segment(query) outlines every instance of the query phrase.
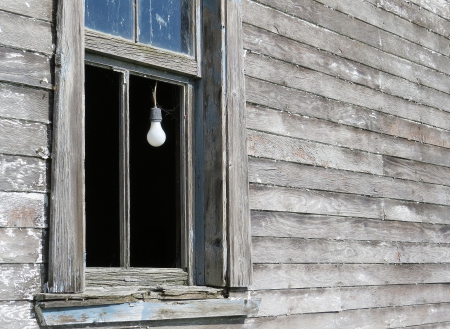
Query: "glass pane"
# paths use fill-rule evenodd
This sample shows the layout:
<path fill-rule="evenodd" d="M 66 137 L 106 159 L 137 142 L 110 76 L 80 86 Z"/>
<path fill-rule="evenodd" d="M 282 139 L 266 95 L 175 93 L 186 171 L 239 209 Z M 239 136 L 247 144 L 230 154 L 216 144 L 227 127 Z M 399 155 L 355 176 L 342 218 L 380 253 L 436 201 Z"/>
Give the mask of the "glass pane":
<path fill-rule="evenodd" d="M 134 40 L 134 0 L 85 0 L 85 26 L 92 29 L 128 39 Z"/>
<path fill-rule="evenodd" d="M 191 0 L 139 0 L 139 42 L 181 53 L 192 54 L 193 27 L 192 20 L 193 18 Z"/>

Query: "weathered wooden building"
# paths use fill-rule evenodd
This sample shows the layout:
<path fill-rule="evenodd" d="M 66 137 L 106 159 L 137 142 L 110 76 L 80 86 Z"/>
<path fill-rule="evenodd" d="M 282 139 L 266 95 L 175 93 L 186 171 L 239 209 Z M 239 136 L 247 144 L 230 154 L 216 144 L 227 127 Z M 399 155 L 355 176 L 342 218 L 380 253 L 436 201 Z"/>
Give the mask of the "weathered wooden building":
<path fill-rule="evenodd" d="M 101 18 L 116 26 L 106 33 L 96 17 L 95 0 L 0 0 L 0 329 L 68 328 L 191 328 L 195 329 L 376 328 L 450 329 L 450 2 L 444 0 L 222 0 L 165 1 L 165 15 L 152 15 L 152 0 L 103 2 L 113 6 L 128 4 L 131 16 Z M 141 121 L 148 130 L 148 111 L 155 82 L 159 82 L 158 103 L 168 111 L 163 120 L 171 156 L 156 154 L 150 146 L 135 146 Z M 158 29 L 167 32 L 178 47 L 155 42 Z M 172 25 L 169 14 L 180 22 L 181 32 L 163 30 Z M 151 212 L 169 199 L 162 212 Z M 159 161 L 160 167 L 147 167 Z"/>

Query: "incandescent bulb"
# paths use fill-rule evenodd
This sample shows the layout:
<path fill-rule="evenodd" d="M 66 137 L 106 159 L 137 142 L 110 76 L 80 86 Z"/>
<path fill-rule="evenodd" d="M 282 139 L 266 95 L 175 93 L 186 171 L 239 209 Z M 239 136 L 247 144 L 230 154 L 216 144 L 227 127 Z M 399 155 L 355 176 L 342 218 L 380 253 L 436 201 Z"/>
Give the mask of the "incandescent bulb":
<path fill-rule="evenodd" d="M 161 126 L 161 122 L 156 121 L 152 121 L 151 124 L 150 128 L 147 135 L 147 140 L 149 144 L 155 147 L 159 147 L 160 146 L 165 142 L 166 136 L 166 135 Z"/>

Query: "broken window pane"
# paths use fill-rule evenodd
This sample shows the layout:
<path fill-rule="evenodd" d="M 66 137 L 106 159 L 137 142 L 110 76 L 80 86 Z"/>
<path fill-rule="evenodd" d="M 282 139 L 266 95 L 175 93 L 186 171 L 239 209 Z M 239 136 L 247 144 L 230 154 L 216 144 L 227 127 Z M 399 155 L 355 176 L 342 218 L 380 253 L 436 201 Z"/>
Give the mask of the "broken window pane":
<path fill-rule="evenodd" d="M 188 54 L 194 53 L 192 47 L 193 35 L 192 8 L 191 1 L 187 0 L 138 0 L 139 15 L 138 24 L 139 28 L 138 33 L 139 42 L 177 52 Z"/>
<path fill-rule="evenodd" d="M 98 31 L 129 39 L 134 40 L 134 1 L 130 0 L 85 0 L 85 26 Z"/>

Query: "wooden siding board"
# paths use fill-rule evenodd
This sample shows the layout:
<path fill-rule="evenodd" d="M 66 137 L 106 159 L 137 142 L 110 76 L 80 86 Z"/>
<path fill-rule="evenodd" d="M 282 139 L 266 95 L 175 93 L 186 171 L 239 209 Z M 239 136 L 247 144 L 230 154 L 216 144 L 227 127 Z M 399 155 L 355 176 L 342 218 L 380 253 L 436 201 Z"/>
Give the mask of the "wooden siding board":
<path fill-rule="evenodd" d="M 47 163 L 46 161 L 38 158 L 24 157 L 5 155 L 0 154 L 0 191 L 7 191 L 45 192 L 48 190 L 48 186 Z"/>
<path fill-rule="evenodd" d="M 402 77 L 412 82 L 422 84 L 445 92 L 449 92 L 448 86 L 450 77 L 439 72 L 423 66 L 384 52 L 370 46 L 341 35 L 294 17 L 288 15 L 277 10 L 263 6 L 251 1 L 247 0 L 243 1 L 244 11 L 243 21 L 247 23 L 287 37 L 294 40 L 308 44 L 312 46 L 332 53 L 338 56 L 346 58 L 372 67 L 376 69 Z"/>
<path fill-rule="evenodd" d="M 411 2 L 407 2 L 400 0 L 366 0 L 376 6 L 403 18 L 413 23 L 423 27 L 447 38 L 450 38 L 450 21 L 444 19 L 426 10 L 422 10 L 422 8 Z"/>
<path fill-rule="evenodd" d="M 50 156 L 49 143 L 50 136 L 49 135 L 49 127 L 44 124 L 27 122 L 19 120 L 3 119 L 0 118 L 0 152 L 4 154 L 19 155 L 38 157 L 46 159 Z"/>
<path fill-rule="evenodd" d="M 376 218 L 383 219 L 383 200 L 364 196 L 320 191 L 315 191 L 307 189 L 296 189 L 281 187 L 277 187 L 259 186 L 254 184 L 250 184 L 250 208 L 256 210 L 279 211 L 301 213 L 306 213 L 330 215 L 357 217 Z"/>
<path fill-rule="evenodd" d="M 411 2 L 425 9 L 426 9 L 443 18 L 450 21 L 450 7 L 448 6 L 448 2 L 445 0 L 410 0 L 410 3 Z"/>
<path fill-rule="evenodd" d="M 16 263 L 41 263 L 46 260 L 46 247 L 44 250 L 44 245 L 46 238 L 45 231 L 41 229 L 25 228 L 0 228 L 0 239 L 1 243 L 0 250 L 1 250 L 0 257 L 0 263 L 7 263 L 11 264 Z"/>
<path fill-rule="evenodd" d="M 402 137 L 408 139 L 439 146 L 448 146 L 448 131 L 450 124 L 450 115 L 446 112 L 431 108 L 427 111 L 421 111 L 413 106 L 410 111 L 403 114 L 407 119 L 385 113 L 380 111 L 362 107 L 343 101 L 334 100 L 315 94 L 257 79 L 250 77 L 246 77 L 246 90 L 247 102 L 302 115 L 326 120 L 337 123 L 394 136 Z M 443 128 L 447 130 L 435 128 L 437 127 Z"/>
<path fill-rule="evenodd" d="M 448 215 L 449 211 L 448 207 L 430 204 L 413 202 L 409 202 L 398 200 L 392 200 L 386 199 L 384 202 L 384 211 L 385 219 L 390 220 L 408 221 L 417 222 L 424 222 L 450 225 L 450 219 Z"/>
<path fill-rule="evenodd" d="M 299 138 L 354 150 L 352 149 L 378 154 L 387 155 L 420 161 L 450 167 L 450 149 L 428 145 L 419 142 L 411 141 L 382 134 L 361 130 L 357 128 L 331 123 L 327 121 L 302 116 L 283 111 L 278 111 L 265 108 L 247 105 L 247 113 L 248 128 L 273 134 L 285 136 L 292 138 Z M 358 136 L 357 140 L 354 136 Z"/>
<path fill-rule="evenodd" d="M 244 25 L 245 41 L 245 47 L 252 52 L 259 53 L 288 62 L 310 68 L 326 74 L 369 87 L 379 91 L 408 100 L 448 111 L 450 107 L 446 104 L 450 103 L 450 95 L 446 93 L 385 73 L 371 67 L 351 61 L 345 59 L 317 49 L 313 47 L 299 43 L 287 38 L 249 25 Z"/>
<path fill-rule="evenodd" d="M 53 0 L 29 0 L 25 1 L 9 0 L 2 0 L 0 4 L 0 10 L 11 12 L 21 15 L 48 21 L 53 21 Z"/>
<path fill-rule="evenodd" d="M 39 327 L 35 318 L 34 319 L 33 304 L 26 301 L 9 301 L 7 302 L 0 302 L 0 322 L 2 326 L 2 329 L 14 329 L 18 328 L 27 329 L 38 329 Z"/>
<path fill-rule="evenodd" d="M 6 301 L 7 300 L 33 300 L 35 294 L 41 292 L 41 286 L 44 280 L 45 275 L 44 266 L 39 264 L 0 264 L 0 300 Z"/>
<path fill-rule="evenodd" d="M 0 83 L 0 117 L 14 119 L 19 119 L 40 122 L 46 124 L 50 123 L 52 95 L 50 91 L 43 89 L 37 89 L 3 83 Z"/>
<path fill-rule="evenodd" d="M 357 240 L 364 241 L 392 241 L 434 243 L 450 243 L 450 233 L 446 225 L 440 225 L 424 223 L 416 223 L 381 220 L 377 219 L 373 220 L 369 219 L 334 216 L 313 215 L 278 212 L 274 212 L 252 211 L 252 236 L 259 237 L 263 236 L 272 237 L 295 237 L 309 239 Z"/>
<path fill-rule="evenodd" d="M 248 133 L 248 154 L 256 157 L 260 157 L 306 164 L 324 167 L 376 174 L 382 174 L 382 159 L 381 155 L 323 144 L 289 137 L 275 135 L 249 130 Z"/>
<path fill-rule="evenodd" d="M 0 20 L 2 23 L 0 35 L 0 44 L 5 46 L 39 52 L 48 55 L 52 55 L 54 46 L 52 40 L 52 28 L 51 23 L 25 17 L 10 13 L 0 11 Z"/>
<path fill-rule="evenodd" d="M 390 177 L 385 177 L 367 174 L 348 172 L 311 166 L 306 166 L 287 162 L 250 158 L 250 182 L 255 183 L 288 187 L 295 188 L 302 188 L 364 195 L 368 196 L 407 200 L 447 205 L 450 205 L 450 187 L 432 184 L 403 180 L 394 179 Z"/>
<path fill-rule="evenodd" d="M 421 122 L 422 118 L 420 114 L 432 109 L 423 105 L 416 104 L 363 86 L 350 83 L 322 73 L 267 57 L 262 55 L 250 53 L 246 54 L 246 75 L 288 87 L 305 91 L 336 100 L 360 106 L 390 114 Z"/>
<path fill-rule="evenodd" d="M 0 192 L 0 227 L 19 227 L 42 228 L 47 227 L 47 216 L 48 198 L 47 194 L 37 193 Z"/>
<path fill-rule="evenodd" d="M 426 264 L 431 263 L 450 263 L 450 244 L 413 243 L 378 241 L 357 241 L 313 239 L 288 238 L 268 237 L 252 237 L 253 256 L 256 263 L 282 263 L 286 264 L 291 263 L 302 264 L 313 263 L 346 263 L 350 264 L 363 263 L 380 264 L 387 263 L 412 263 L 417 264 L 422 263 Z"/>

